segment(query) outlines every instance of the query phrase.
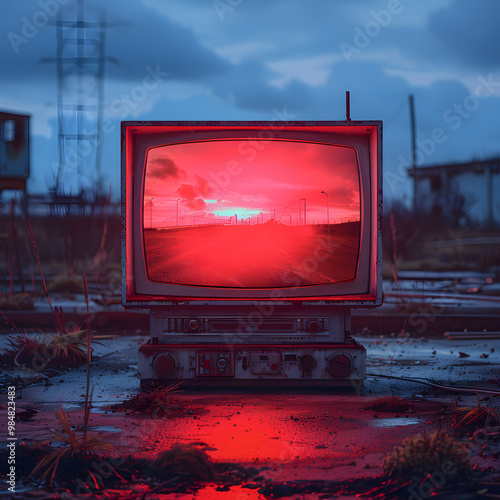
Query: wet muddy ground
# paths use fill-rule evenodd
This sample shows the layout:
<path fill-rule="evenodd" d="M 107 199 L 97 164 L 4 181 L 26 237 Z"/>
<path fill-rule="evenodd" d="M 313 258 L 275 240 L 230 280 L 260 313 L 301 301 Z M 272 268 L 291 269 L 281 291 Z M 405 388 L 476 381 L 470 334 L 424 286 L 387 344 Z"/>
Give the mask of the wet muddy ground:
<path fill-rule="evenodd" d="M 90 383 L 94 389 L 88 431 L 117 446 L 117 453 L 147 460 L 176 443 L 196 443 L 217 464 L 224 464 L 226 475 L 235 474 L 233 469 L 250 471 L 240 484 L 233 480 L 224 485 L 207 483 L 194 491 L 163 493 L 152 492 L 147 478 L 114 492 L 110 490 L 107 497 L 126 498 L 186 498 L 246 499 L 269 498 L 354 498 L 349 491 L 330 493 L 324 484 L 364 478 L 366 483 L 381 475 L 384 457 L 407 436 L 452 427 L 452 406 L 476 405 L 478 397 L 482 405 L 498 408 L 500 401 L 494 392 L 500 390 L 500 346 L 498 340 L 476 340 L 415 339 L 403 337 L 357 338 L 368 350 L 368 377 L 363 388 L 350 391 L 268 390 L 182 390 L 175 394 L 175 408 L 167 416 L 128 414 L 111 407 L 138 392 L 137 350 L 145 337 L 129 336 L 105 340 L 94 346 Z M 65 410 L 72 428 L 77 429 L 83 425 L 86 382 L 86 366 L 76 366 L 16 391 L 16 411 L 25 413 L 26 419 L 16 421 L 15 433 L 19 443 L 39 442 L 51 438 L 51 429 L 62 429 L 54 413 L 61 407 Z M 471 439 L 471 461 L 478 471 L 490 466 L 488 480 L 495 482 L 499 444 L 493 438 L 486 442 L 476 443 Z M 363 409 L 370 402 L 380 396 L 402 396 L 412 403 L 412 411 L 385 412 Z M 447 386 L 476 388 L 492 394 L 456 392 L 403 379 L 410 378 Z M 33 485 L 19 479 L 17 498 L 30 497 Z M 4 394 L 0 414 L 2 434 L 6 434 L 7 410 Z M 2 377 L 24 376 L 22 370 L 2 369 Z M 402 498 L 409 498 L 411 484 L 398 494 Z M 322 484 L 322 488 L 300 487 Z"/>

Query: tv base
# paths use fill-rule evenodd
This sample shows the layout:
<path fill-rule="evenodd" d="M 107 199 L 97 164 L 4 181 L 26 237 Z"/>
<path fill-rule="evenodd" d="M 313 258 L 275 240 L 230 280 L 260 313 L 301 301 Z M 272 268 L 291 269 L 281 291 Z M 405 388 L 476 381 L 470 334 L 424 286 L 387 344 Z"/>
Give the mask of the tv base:
<path fill-rule="evenodd" d="M 139 348 L 138 370 L 142 385 L 169 385 L 183 381 L 183 386 L 214 387 L 228 386 L 255 387 L 261 386 L 270 387 L 300 386 L 309 387 L 362 387 L 366 374 L 366 349 L 355 341 L 351 343 L 271 344 L 175 344 L 159 344 L 153 337 Z"/>

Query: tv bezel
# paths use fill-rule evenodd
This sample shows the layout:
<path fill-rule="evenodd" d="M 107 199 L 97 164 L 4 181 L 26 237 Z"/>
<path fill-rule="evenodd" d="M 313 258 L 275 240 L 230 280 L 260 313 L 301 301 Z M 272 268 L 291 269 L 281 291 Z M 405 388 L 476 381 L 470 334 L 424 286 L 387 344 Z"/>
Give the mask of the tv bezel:
<path fill-rule="evenodd" d="M 183 302 L 223 304 L 236 302 L 241 303 L 269 302 L 286 304 L 295 302 L 320 304 L 331 303 L 340 306 L 376 306 L 382 303 L 382 280 L 381 230 L 382 210 L 382 121 L 354 121 L 263 122 L 220 121 L 214 122 L 186 121 L 126 121 L 121 123 L 122 170 L 122 305 L 145 307 Z M 151 148 L 181 143 L 214 140 L 232 140 L 236 139 L 261 141 L 276 140 L 287 140 L 327 144 L 355 148 L 359 167 L 360 193 L 360 244 L 357 273 L 354 281 L 320 285 L 273 288 L 235 288 L 211 287 L 152 282 L 148 277 L 144 247 L 143 216 L 143 193 L 145 180 L 147 151 Z"/>

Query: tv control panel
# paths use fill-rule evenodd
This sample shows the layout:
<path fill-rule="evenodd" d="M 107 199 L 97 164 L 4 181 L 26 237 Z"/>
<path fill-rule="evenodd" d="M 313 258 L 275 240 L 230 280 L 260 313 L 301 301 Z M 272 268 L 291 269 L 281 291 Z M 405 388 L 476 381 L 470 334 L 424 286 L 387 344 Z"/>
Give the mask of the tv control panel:
<path fill-rule="evenodd" d="M 301 318 L 270 318 L 244 319 L 239 317 L 226 318 L 175 317 L 177 318 L 163 318 L 163 334 L 268 334 L 293 334 L 298 333 L 315 335 L 324 333 L 329 331 L 329 318 L 325 317 Z"/>

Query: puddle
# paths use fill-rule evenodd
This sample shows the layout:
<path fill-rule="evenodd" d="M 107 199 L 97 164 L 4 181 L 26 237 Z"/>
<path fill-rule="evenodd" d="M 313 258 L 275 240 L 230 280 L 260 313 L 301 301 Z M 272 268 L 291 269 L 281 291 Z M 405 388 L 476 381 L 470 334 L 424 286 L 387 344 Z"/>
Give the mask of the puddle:
<path fill-rule="evenodd" d="M 239 486 L 230 486 L 227 491 L 217 491 L 218 486 L 210 484 L 198 490 L 195 496 L 207 500 L 231 500 L 235 498 L 243 500 L 258 500 L 262 498 L 256 489 L 251 490 L 238 485 Z M 30 491 L 45 491 L 43 490 L 34 490 L 33 484 L 24 484 L 18 480 L 16 484 L 16 492 L 22 493 Z M 175 498 L 178 500 L 190 500 L 194 497 L 192 493 L 175 493 Z M 171 498 L 169 494 L 167 498 Z"/>
<path fill-rule="evenodd" d="M 112 413 L 110 407 L 121 400 L 113 400 L 111 401 L 93 401 L 91 405 L 90 413 L 95 414 L 101 414 Z M 64 410 L 70 410 L 83 409 L 85 405 L 83 400 L 81 403 L 69 402 L 62 402 L 62 406 Z"/>
<path fill-rule="evenodd" d="M 63 410 L 67 410 L 80 409 L 82 408 L 82 404 L 80 404 L 69 402 L 61 402 L 60 405 L 62 406 Z"/>
<path fill-rule="evenodd" d="M 420 419 L 412 417 L 404 417 L 400 418 L 385 418 L 373 419 L 370 424 L 374 427 L 393 427 L 413 425 L 417 424 L 422 423 Z"/>
<path fill-rule="evenodd" d="M 239 485 L 230 486 L 227 491 L 218 491 L 216 485 L 207 485 L 196 492 L 196 497 L 205 500 L 232 500 L 236 498 L 243 500 L 260 500 L 262 497 L 256 488 L 252 490 Z M 180 500 L 189 500 L 193 498 L 193 493 L 186 494 L 180 493 L 176 493 L 175 499 Z"/>
<path fill-rule="evenodd" d="M 50 446 L 53 448 L 66 448 L 68 445 L 68 443 L 64 441 L 60 441 L 56 440 L 58 438 L 53 437 L 53 440 L 50 441 Z"/>
<path fill-rule="evenodd" d="M 100 432 L 119 433 L 123 432 L 123 429 L 113 426 L 94 426 L 88 428 L 89 431 Z"/>
<path fill-rule="evenodd" d="M 116 403 L 120 401 L 118 400 L 114 401 L 98 401 L 92 402 L 92 406 L 90 410 L 91 415 L 92 414 L 101 414 L 112 413 L 111 406 Z"/>

